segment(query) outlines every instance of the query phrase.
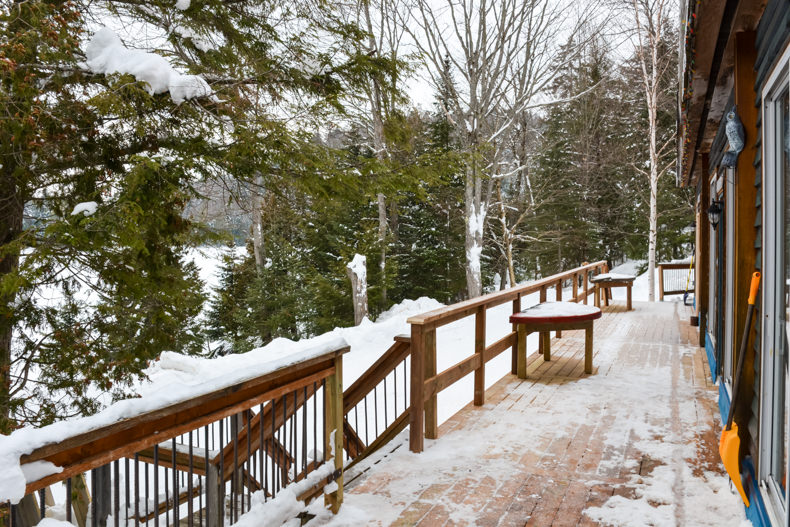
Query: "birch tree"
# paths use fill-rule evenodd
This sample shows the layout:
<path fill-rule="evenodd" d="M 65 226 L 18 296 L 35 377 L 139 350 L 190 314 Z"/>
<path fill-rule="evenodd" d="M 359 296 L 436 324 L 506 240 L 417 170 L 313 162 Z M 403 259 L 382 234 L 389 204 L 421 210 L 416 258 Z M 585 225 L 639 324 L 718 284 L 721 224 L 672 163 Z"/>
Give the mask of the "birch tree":
<path fill-rule="evenodd" d="M 497 179 L 509 176 L 501 172 L 506 140 L 519 116 L 525 111 L 546 103 L 538 98 L 564 63 L 555 57 L 557 35 L 565 30 L 572 35 L 579 27 L 568 23 L 567 13 L 558 5 L 547 0 L 413 0 L 412 20 L 404 20 L 403 24 L 411 36 L 434 87 L 454 86 L 447 110 L 455 126 L 461 130 L 462 148 L 466 156 L 464 197 L 466 226 L 465 242 L 467 291 L 469 297 L 479 296 L 482 291 L 481 254 L 483 250 L 485 225 Z M 508 169 L 510 175 L 520 172 L 517 167 Z M 444 67 L 445 60 L 451 65 L 449 69 Z M 571 54 L 565 61 L 574 59 Z"/>
<path fill-rule="evenodd" d="M 659 133 L 658 112 L 662 97 L 667 96 L 662 89 L 664 76 L 672 63 L 671 48 L 667 50 L 665 34 L 673 20 L 676 7 L 674 0 L 627 0 L 626 10 L 630 15 L 627 23 L 633 27 L 631 39 L 641 74 L 641 79 L 648 120 L 648 170 L 636 166 L 636 170 L 647 176 L 649 182 L 650 196 L 648 240 L 648 259 L 649 301 L 655 301 L 655 280 L 658 213 L 658 198 L 659 178 L 670 169 L 671 164 L 661 159 L 670 151 L 675 137 L 671 137 L 662 144 L 659 144 Z"/>

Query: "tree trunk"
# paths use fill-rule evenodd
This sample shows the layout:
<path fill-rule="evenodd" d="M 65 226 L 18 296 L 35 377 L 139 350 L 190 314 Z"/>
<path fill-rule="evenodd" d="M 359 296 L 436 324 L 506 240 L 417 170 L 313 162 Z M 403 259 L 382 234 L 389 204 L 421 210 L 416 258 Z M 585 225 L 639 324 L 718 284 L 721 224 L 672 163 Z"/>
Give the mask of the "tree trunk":
<path fill-rule="evenodd" d="M 465 244 L 467 292 L 469 298 L 474 298 L 482 294 L 482 276 L 480 259 L 483 247 L 483 229 L 486 213 L 485 207 L 481 201 L 482 184 L 479 177 L 476 173 L 476 161 L 472 160 L 467 169 L 465 189 Z"/>
<path fill-rule="evenodd" d="M 366 274 L 366 258 L 362 255 L 356 254 L 351 262 L 347 266 L 347 273 L 351 282 L 355 325 L 359 325 L 363 319 L 368 313 Z"/>
<path fill-rule="evenodd" d="M 655 301 L 655 279 L 657 232 L 657 198 L 659 173 L 657 147 L 657 81 L 654 72 L 652 85 L 653 89 L 648 92 L 648 104 L 650 153 L 650 203 L 648 261 L 648 273 L 649 295 L 648 300 L 651 302 Z M 655 72 L 658 66 L 654 53 L 653 71 Z"/>
<path fill-rule="evenodd" d="M 380 160 L 385 160 L 385 148 L 383 126 L 382 92 L 378 77 L 374 75 L 371 79 L 370 103 L 373 128 L 373 142 L 376 158 Z M 386 196 L 382 193 L 377 193 L 379 229 L 378 227 L 378 242 L 380 246 L 380 260 L 381 282 L 380 286 L 382 307 L 386 306 L 387 302 L 387 229 L 388 225 L 386 203 Z M 370 12 L 369 2 L 365 1 L 363 6 L 368 35 L 369 52 L 378 56 L 380 52 L 374 37 L 374 29 Z"/>
<path fill-rule="evenodd" d="M 257 175 L 255 181 L 255 192 L 253 200 L 253 219 L 252 226 L 253 250 L 256 266 L 259 273 L 263 268 L 265 264 L 265 249 L 262 229 L 263 185 L 263 180 L 261 175 Z"/>
<path fill-rule="evenodd" d="M 23 202 L 18 190 L 14 177 L 11 172 L 13 163 L 9 161 L 4 168 L 0 181 L 0 280 L 17 270 L 19 262 L 19 251 L 15 249 L 10 249 L 8 245 L 16 241 L 22 231 L 23 211 Z M 0 434 L 8 434 L 13 430 L 14 424 L 10 414 L 11 364 L 11 347 L 13 334 L 14 308 L 16 293 L 14 287 L 9 287 L 5 293 L 0 292 Z"/>
<path fill-rule="evenodd" d="M 387 268 L 386 264 L 387 254 L 387 241 L 386 239 L 388 223 L 385 197 L 382 192 L 377 195 L 378 204 L 379 222 L 378 237 L 378 241 L 380 245 L 380 263 L 379 263 L 381 274 L 381 302 L 382 308 L 386 306 L 387 302 L 387 278 L 386 274 Z"/>

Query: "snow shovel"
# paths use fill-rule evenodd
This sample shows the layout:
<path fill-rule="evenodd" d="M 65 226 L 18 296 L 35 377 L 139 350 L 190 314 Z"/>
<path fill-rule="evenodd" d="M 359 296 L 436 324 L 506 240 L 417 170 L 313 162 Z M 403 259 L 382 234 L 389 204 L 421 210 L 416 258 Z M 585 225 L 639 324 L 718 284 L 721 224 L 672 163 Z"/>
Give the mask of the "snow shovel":
<path fill-rule="evenodd" d="M 719 448 L 720 455 L 725 468 L 735 486 L 739 492 L 744 504 L 749 508 L 749 501 L 744 491 L 741 479 L 739 457 L 740 442 L 737 424 L 733 422 L 734 412 L 743 366 L 744 358 L 746 354 L 748 337 L 753 315 L 755 301 L 761 276 L 759 272 L 754 272 L 752 277 L 745 326 L 742 338 L 732 393 L 732 399 L 729 410 L 726 426 L 722 433 Z"/>

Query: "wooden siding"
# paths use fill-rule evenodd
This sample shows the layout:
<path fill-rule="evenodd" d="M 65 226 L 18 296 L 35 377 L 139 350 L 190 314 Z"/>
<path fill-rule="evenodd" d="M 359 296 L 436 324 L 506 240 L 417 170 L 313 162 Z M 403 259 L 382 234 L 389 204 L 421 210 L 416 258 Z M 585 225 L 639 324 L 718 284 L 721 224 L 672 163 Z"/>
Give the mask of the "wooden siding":
<path fill-rule="evenodd" d="M 758 25 L 756 35 L 757 59 L 755 66 L 756 78 L 754 89 L 756 94 L 755 107 L 759 109 L 761 105 L 762 91 L 767 77 L 790 37 L 790 4 L 785 0 L 770 0 Z M 756 146 L 757 150 L 754 160 L 756 172 L 754 180 L 756 191 L 755 209 L 756 215 L 754 225 L 756 233 L 755 244 L 755 267 L 762 271 L 762 209 L 761 193 L 762 177 L 762 114 L 758 111 Z M 749 450 L 753 458 L 759 462 L 758 449 L 760 371 L 761 373 L 761 324 L 757 323 L 755 328 L 756 334 L 754 341 L 754 395 L 751 406 L 751 413 L 748 426 L 749 434 L 752 439 L 749 445 Z M 755 319 L 759 321 L 762 306 L 757 303 Z"/>

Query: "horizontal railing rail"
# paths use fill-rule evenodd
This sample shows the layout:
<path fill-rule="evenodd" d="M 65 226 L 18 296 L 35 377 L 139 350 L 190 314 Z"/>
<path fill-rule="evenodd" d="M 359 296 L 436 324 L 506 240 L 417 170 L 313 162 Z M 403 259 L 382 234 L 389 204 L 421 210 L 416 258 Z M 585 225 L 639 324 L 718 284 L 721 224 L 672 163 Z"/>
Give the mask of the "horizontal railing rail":
<path fill-rule="evenodd" d="M 93 429 L 34 450 L 20 459 L 23 469 L 48 461 L 62 470 L 26 484 L 26 495 L 19 504 L 0 506 L 0 526 L 31 527 L 55 509 L 67 521 L 83 526 L 159 524 L 220 526 L 234 523 L 253 507 L 253 492 L 262 491 L 263 502 L 275 498 L 284 487 L 305 479 L 312 471 L 322 470 L 308 481 L 312 488 L 300 488 L 300 494 L 318 495 L 326 483 L 337 481 L 337 489 L 325 498 L 335 512 L 342 500 L 342 435 L 332 433 L 343 428 L 342 355 L 350 349 L 346 345 L 298 363 L 288 365 L 254 378 L 106 426 Z M 332 451 L 336 452 L 333 466 L 324 466 Z M 62 481 L 65 489 L 52 485 Z"/>
<path fill-rule="evenodd" d="M 591 276 L 609 271 L 606 260 L 588 264 L 516 287 L 482 296 L 411 317 L 407 321 L 411 326 L 411 353 L 410 394 L 412 403 L 409 414 L 409 435 L 410 449 L 414 452 L 422 452 L 425 438 L 434 439 L 438 437 L 437 394 L 469 374 L 474 373 L 474 388 L 473 401 L 476 406 L 483 406 L 485 397 L 485 364 L 509 348 L 512 352 L 511 371 L 516 374 L 517 346 L 516 328 L 492 344 L 486 347 L 486 316 L 489 309 L 511 301 L 513 313 L 520 313 L 522 297 L 538 292 L 541 303 L 547 300 L 547 289 L 554 287 L 556 301 L 563 301 L 563 284 L 570 281 L 572 288 L 571 301 L 588 303 L 588 296 L 595 291 L 590 281 Z M 437 373 L 436 332 L 437 328 L 473 315 L 475 319 L 474 353 L 441 372 Z M 417 404 L 416 401 L 423 401 L 423 405 Z"/>

